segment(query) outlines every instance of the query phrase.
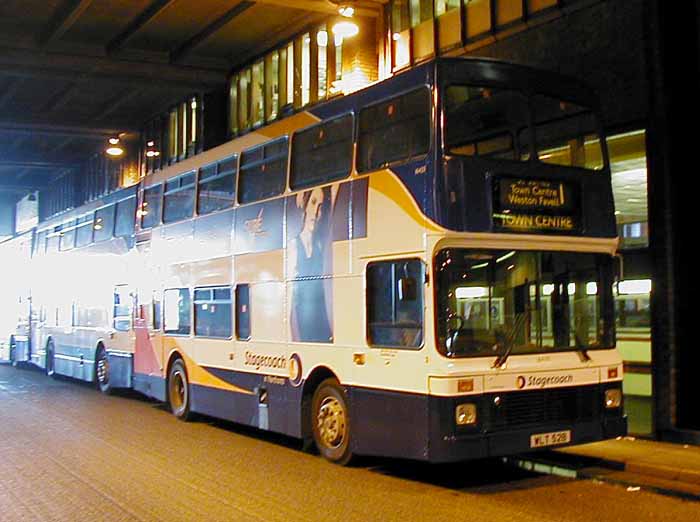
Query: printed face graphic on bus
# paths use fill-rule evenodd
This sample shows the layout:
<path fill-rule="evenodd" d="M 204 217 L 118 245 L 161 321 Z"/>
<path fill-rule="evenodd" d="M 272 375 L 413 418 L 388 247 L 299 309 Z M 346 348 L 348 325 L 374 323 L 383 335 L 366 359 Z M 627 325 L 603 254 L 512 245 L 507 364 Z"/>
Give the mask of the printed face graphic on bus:
<path fill-rule="evenodd" d="M 303 212 L 303 221 L 302 232 L 305 231 L 312 234 L 316 229 L 317 225 L 322 216 L 324 199 L 324 191 L 320 188 L 317 188 L 297 195 L 297 205 Z"/>

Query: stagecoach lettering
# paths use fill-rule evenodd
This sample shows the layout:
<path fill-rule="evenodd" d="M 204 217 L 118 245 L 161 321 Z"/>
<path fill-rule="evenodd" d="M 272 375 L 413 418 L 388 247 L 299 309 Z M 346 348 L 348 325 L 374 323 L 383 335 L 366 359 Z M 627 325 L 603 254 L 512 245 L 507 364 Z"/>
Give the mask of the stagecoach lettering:
<path fill-rule="evenodd" d="M 285 369 L 287 366 L 287 360 L 285 356 L 281 355 L 269 355 L 257 354 L 246 350 L 245 355 L 245 360 L 244 364 L 247 366 L 253 366 L 257 370 L 264 368 Z"/>

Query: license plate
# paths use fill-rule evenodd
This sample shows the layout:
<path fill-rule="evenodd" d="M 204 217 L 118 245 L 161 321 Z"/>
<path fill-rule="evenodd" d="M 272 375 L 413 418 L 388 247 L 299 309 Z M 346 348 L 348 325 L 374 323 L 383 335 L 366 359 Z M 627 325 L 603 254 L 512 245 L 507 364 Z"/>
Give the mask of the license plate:
<path fill-rule="evenodd" d="M 535 448 L 551 446 L 569 443 L 571 440 L 571 430 L 567 430 L 563 431 L 551 432 L 530 435 L 530 447 Z"/>

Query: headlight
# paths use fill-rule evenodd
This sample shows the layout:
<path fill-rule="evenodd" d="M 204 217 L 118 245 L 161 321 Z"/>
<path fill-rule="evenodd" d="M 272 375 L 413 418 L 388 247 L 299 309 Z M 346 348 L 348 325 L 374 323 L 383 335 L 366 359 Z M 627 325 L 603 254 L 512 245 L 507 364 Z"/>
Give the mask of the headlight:
<path fill-rule="evenodd" d="M 617 388 L 605 390 L 605 407 L 609 409 L 620 408 L 622 401 L 622 394 L 621 389 Z"/>
<path fill-rule="evenodd" d="M 456 407 L 455 416 L 455 420 L 457 425 L 461 426 L 468 425 L 472 425 L 476 424 L 477 420 L 477 410 L 476 405 L 471 403 L 461 404 Z"/>

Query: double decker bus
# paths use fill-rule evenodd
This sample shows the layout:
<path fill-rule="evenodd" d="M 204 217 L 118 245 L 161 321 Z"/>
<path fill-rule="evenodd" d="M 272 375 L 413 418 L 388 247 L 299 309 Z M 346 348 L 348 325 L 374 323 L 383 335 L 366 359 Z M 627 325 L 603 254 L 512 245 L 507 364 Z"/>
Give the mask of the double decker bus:
<path fill-rule="evenodd" d="M 344 465 L 356 453 L 443 462 L 503 455 L 615 437 L 627 432 L 622 402 L 622 360 L 615 347 L 613 291 L 617 242 L 609 164 L 593 95 L 577 81 L 548 72 L 488 60 L 447 58 L 430 61 L 375 85 L 258 128 L 223 145 L 146 176 L 138 185 L 38 225 L 28 270 L 34 314 L 30 335 L 32 360 L 49 372 L 95 381 L 104 392 L 127 387 L 168 403 L 173 414 L 185 420 L 197 412 L 312 441 L 325 459 Z"/>

